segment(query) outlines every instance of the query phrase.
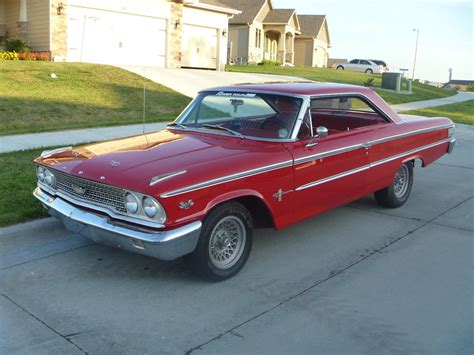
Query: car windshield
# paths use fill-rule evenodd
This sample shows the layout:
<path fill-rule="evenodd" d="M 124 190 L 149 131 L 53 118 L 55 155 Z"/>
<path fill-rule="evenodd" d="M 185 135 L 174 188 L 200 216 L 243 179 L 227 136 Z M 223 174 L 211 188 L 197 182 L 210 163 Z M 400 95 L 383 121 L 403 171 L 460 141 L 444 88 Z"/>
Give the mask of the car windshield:
<path fill-rule="evenodd" d="M 286 139 L 290 137 L 302 105 L 303 99 L 282 95 L 242 92 L 206 92 L 199 95 L 193 102 L 180 116 L 173 126 L 182 129 L 192 129 L 205 130 L 211 132 L 219 131 L 240 136 L 274 139 Z"/>

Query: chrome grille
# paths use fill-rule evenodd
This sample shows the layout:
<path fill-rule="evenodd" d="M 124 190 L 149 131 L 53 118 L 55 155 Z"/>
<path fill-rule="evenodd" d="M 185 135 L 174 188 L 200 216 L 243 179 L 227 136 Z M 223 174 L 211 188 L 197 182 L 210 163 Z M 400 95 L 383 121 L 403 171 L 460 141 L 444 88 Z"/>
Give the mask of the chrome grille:
<path fill-rule="evenodd" d="M 54 171 L 56 181 L 53 187 L 56 191 L 63 193 L 81 201 L 85 201 L 97 205 L 107 207 L 116 212 L 123 214 L 127 214 L 124 198 L 124 190 L 116 187 L 95 182 L 56 171 Z M 83 189 L 84 193 L 77 193 L 78 188 Z"/>

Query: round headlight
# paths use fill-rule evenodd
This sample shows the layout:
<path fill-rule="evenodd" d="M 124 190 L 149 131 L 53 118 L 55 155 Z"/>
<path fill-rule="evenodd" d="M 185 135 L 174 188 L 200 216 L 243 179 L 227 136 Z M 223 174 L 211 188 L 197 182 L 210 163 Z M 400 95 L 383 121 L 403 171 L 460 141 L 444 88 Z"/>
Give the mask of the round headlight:
<path fill-rule="evenodd" d="M 44 180 L 48 186 L 53 186 L 55 183 L 55 177 L 53 173 L 50 170 L 46 169 L 44 171 Z"/>
<path fill-rule="evenodd" d="M 145 197 L 143 200 L 143 209 L 145 213 L 145 215 L 149 218 L 153 218 L 157 219 L 160 223 L 164 223 L 166 219 L 166 215 L 164 210 L 162 206 L 155 200 L 149 197 Z"/>
<path fill-rule="evenodd" d="M 45 169 L 43 168 L 44 167 L 38 166 L 36 171 L 37 173 L 37 177 L 40 182 L 44 182 L 44 173 Z"/>
<path fill-rule="evenodd" d="M 129 193 L 128 192 L 125 196 L 125 202 L 126 208 L 128 212 L 133 214 L 137 213 L 139 205 L 138 199 L 133 194 Z"/>

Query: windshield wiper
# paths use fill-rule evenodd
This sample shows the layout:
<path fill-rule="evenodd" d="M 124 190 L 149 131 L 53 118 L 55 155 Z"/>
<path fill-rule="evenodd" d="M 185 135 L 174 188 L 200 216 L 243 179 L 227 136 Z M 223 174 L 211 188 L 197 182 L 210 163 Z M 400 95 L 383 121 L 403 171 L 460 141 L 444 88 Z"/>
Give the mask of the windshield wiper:
<path fill-rule="evenodd" d="M 203 124 L 202 126 L 208 128 L 209 128 L 226 131 L 230 133 L 239 137 L 240 138 L 244 138 L 244 136 L 240 133 L 231 129 L 218 125 L 207 124 Z"/>
<path fill-rule="evenodd" d="M 186 125 L 176 122 L 175 122 L 168 124 L 167 127 L 178 127 L 186 130 L 187 129 Z"/>

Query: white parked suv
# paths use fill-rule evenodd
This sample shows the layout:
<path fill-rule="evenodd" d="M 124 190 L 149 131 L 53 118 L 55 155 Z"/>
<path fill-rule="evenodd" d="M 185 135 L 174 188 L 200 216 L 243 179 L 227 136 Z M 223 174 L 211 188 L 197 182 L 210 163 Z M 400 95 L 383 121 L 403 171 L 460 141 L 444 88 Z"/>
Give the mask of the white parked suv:
<path fill-rule="evenodd" d="M 377 73 L 382 74 L 385 70 L 383 65 L 379 65 L 374 62 L 370 60 L 359 59 L 355 59 L 345 63 L 337 64 L 336 69 L 341 70 L 347 70 L 363 72 L 372 74 L 373 73 Z"/>

